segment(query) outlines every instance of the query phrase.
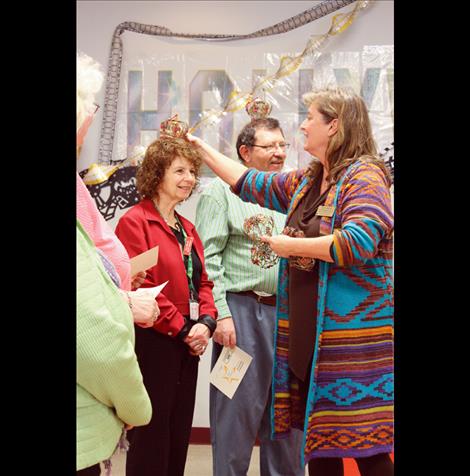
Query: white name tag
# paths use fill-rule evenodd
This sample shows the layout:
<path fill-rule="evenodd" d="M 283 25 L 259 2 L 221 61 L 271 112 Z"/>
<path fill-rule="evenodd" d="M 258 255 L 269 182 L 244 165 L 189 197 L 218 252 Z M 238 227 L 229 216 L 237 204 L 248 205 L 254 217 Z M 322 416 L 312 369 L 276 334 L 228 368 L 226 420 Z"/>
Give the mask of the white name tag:
<path fill-rule="evenodd" d="M 196 301 L 189 301 L 190 315 L 190 320 L 197 321 L 199 317 L 199 303 Z"/>

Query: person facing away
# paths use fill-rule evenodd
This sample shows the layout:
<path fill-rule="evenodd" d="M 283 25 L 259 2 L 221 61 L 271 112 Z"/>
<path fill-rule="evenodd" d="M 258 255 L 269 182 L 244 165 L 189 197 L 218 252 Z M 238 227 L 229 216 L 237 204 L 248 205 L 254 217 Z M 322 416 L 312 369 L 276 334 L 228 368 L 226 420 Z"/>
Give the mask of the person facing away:
<path fill-rule="evenodd" d="M 270 440 L 271 426 L 270 409 L 276 309 L 276 296 L 278 264 L 266 269 L 251 263 L 251 252 L 253 243 L 244 232 L 244 221 L 261 214 L 273 219 L 274 234 L 281 233 L 286 219 L 283 214 L 263 208 L 256 204 L 245 203 L 232 193 L 223 181 L 217 178 L 202 193 L 197 205 L 196 226 L 202 239 L 209 278 L 214 282 L 213 294 L 218 311 L 217 328 L 213 336 L 212 367 L 214 366 L 224 346 L 232 347 L 236 345 L 253 357 L 252 363 L 231 400 L 214 386 L 210 385 L 210 425 L 214 476 L 243 476 L 247 474 L 254 445 L 258 436 L 260 443 L 260 476 L 304 476 L 304 469 L 300 465 L 299 451 L 301 434 L 298 432 L 283 440 Z M 250 167 L 267 172 L 280 172 L 284 165 L 288 145 L 278 120 L 270 116 L 253 120 L 244 126 L 237 138 L 236 147 L 240 161 Z"/>
<path fill-rule="evenodd" d="M 230 186 L 232 191 L 245 201 L 251 201 L 286 214 L 286 227 L 280 235 L 261 238 L 281 257 L 277 293 L 277 318 L 275 334 L 275 356 L 273 370 L 272 407 L 274 438 L 281 438 L 301 429 L 303 433 L 302 461 L 308 464 L 309 476 L 340 476 L 344 474 L 342 458 L 354 458 L 362 476 L 392 476 L 394 466 L 388 454 L 393 450 L 393 297 L 392 258 L 393 218 L 390 190 L 391 181 L 385 165 L 378 155 L 366 106 L 362 98 L 348 89 L 326 88 L 305 94 L 303 98 L 309 113 L 300 128 L 305 136 L 304 149 L 314 157 L 308 168 L 284 173 L 263 172 L 232 161 L 198 138 L 188 134 L 189 141 L 200 146 L 205 163 Z"/>
<path fill-rule="evenodd" d="M 121 294 L 131 308 L 135 322 L 144 327 L 152 326 L 159 312 L 155 299 L 148 293 L 136 293 L 130 290 L 140 287 L 145 277 L 145 272 L 140 272 L 131 277 L 131 269 L 129 257 L 124 247 L 99 211 L 95 202 L 91 196 L 81 177 L 76 173 L 76 212 L 77 218 L 97 248 L 104 265 L 117 286 L 122 290 Z M 99 107 L 94 101 L 97 93 L 101 88 L 104 77 L 99 64 L 89 56 L 82 53 L 77 53 L 77 124 L 79 125 L 77 133 L 77 157 L 82 146 L 86 135 Z"/>
<path fill-rule="evenodd" d="M 188 198 L 196 185 L 202 160 L 199 151 L 185 139 L 164 137 L 156 140 L 148 147 L 142 163 L 137 172 L 137 189 L 142 198 L 141 202 L 128 210 L 120 219 L 116 228 L 116 233 L 132 257 L 158 245 L 160 250 L 158 264 L 148 270 L 143 287 L 150 287 L 168 282 L 157 298 L 161 313 L 152 328 L 136 328 L 136 350 L 146 386 L 155 409 L 150 425 L 129 431 L 130 448 L 127 457 L 126 476 L 183 476 L 184 472 L 194 410 L 199 361 L 216 326 L 217 313 L 212 294 L 213 283 L 208 279 L 204 263 L 203 245 L 193 224 L 175 211 L 176 205 Z"/>
<path fill-rule="evenodd" d="M 108 463 L 111 456 L 125 439 L 125 429 L 134 426 L 145 425 L 151 420 L 152 408 L 142 377 L 134 350 L 133 316 L 114 281 L 119 278 L 113 265 L 98 250 L 78 219 L 76 223 L 77 257 L 76 342 L 76 391 L 77 445 L 76 462 L 77 476 L 98 476 L 100 472 L 100 462 Z M 97 63 L 86 55 L 77 54 L 77 72 L 79 76 L 87 67 L 96 80 L 85 100 L 77 93 L 77 144 L 82 143 L 83 124 L 90 123 L 95 110 L 91 100 L 102 81 Z"/>

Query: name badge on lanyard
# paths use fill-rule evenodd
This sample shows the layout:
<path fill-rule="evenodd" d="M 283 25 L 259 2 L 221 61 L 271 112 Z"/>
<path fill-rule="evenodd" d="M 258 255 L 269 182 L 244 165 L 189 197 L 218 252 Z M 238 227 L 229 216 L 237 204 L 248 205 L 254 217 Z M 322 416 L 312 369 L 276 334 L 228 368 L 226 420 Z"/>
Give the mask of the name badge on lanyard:
<path fill-rule="evenodd" d="M 190 316 L 190 320 L 195 321 L 197 321 L 199 317 L 199 304 L 197 301 L 193 300 L 190 299 L 189 304 Z"/>

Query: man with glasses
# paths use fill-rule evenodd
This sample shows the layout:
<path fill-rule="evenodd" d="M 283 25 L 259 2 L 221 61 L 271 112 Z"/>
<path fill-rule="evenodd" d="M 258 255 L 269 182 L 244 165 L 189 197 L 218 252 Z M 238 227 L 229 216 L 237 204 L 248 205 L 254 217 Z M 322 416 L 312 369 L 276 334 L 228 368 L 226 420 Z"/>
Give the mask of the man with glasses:
<path fill-rule="evenodd" d="M 253 357 L 247 372 L 231 400 L 213 386 L 210 387 L 210 420 L 214 476 L 246 476 L 257 436 L 260 443 L 260 476 L 304 476 L 305 472 L 298 459 L 301 433 L 296 431 L 287 439 L 271 440 L 271 389 L 276 309 L 276 293 L 278 274 L 278 264 L 266 269 L 251 263 L 251 249 L 253 244 L 244 232 L 244 221 L 256 215 L 262 214 L 273 219 L 274 224 L 273 235 L 281 234 L 285 223 L 285 215 L 240 200 L 221 179 L 216 178 L 202 193 L 198 203 L 196 215 L 196 227 L 204 244 L 206 268 L 210 279 L 214 282 L 213 295 L 218 311 L 217 328 L 213 335 L 212 368 L 217 360 L 224 346 L 239 347 Z M 236 146 L 238 157 L 246 166 L 255 168 L 261 171 L 280 172 L 284 165 L 288 146 L 278 120 L 270 117 L 254 119 L 243 128 L 237 139 Z"/>

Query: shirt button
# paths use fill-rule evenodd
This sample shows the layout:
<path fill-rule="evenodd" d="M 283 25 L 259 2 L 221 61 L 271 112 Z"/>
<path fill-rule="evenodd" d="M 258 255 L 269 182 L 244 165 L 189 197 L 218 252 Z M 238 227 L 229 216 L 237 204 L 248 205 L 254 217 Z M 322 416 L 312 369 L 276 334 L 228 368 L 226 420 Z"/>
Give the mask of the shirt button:
<path fill-rule="evenodd" d="M 169 333 L 168 331 L 168 335 L 171 336 L 174 334 L 170 331 Z"/>

